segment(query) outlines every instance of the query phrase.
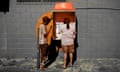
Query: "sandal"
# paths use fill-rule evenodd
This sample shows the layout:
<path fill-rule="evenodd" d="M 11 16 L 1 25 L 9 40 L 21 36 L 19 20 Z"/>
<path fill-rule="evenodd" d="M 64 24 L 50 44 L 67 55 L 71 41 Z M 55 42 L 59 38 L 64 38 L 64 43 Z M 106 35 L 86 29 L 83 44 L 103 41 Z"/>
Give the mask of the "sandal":
<path fill-rule="evenodd" d="M 73 64 L 70 64 L 70 67 L 73 67 Z"/>
<path fill-rule="evenodd" d="M 44 64 L 42 63 L 41 62 L 40 67 L 41 70 L 44 69 Z"/>
<path fill-rule="evenodd" d="M 65 69 L 66 69 L 66 66 L 63 65 L 62 68 Z"/>

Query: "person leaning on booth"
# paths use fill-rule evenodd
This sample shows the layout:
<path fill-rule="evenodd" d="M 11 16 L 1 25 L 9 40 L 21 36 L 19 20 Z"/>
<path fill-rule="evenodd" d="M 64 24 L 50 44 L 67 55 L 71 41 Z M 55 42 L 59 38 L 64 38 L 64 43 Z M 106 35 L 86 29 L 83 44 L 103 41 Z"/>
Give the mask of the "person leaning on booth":
<path fill-rule="evenodd" d="M 67 53 L 69 53 L 70 59 L 70 65 L 72 68 L 73 64 L 73 62 L 72 64 L 73 60 L 74 46 L 74 41 L 75 35 L 76 31 L 75 33 L 75 28 L 70 25 L 70 21 L 69 18 L 65 18 L 64 20 L 64 24 L 65 24 L 60 30 L 61 35 L 62 33 L 61 39 L 61 43 L 64 55 L 64 61 L 63 68 L 66 68 L 67 58 Z"/>
<path fill-rule="evenodd" d="M 47 51 L 48 45 L 47 37 L 51 29 L 51 27 L 47 32 L 47 26 L 50 20 L 47 16 L 45 16 L 41 19 L 43 20 L 43 24 L 42 22 L 39 28 L 39 41 L 40 47 L 39 45 L 40 49 L 41 52 L 39 53 L 41 53 L 40 56 L 41 54 L 40 58 L 41 56 L 40 60 L 41 58 L 40 62 L 41 60 L 40 65 L 40 69 L 44 69 L 45 68 L 44 65 L 47 55 Z"/>

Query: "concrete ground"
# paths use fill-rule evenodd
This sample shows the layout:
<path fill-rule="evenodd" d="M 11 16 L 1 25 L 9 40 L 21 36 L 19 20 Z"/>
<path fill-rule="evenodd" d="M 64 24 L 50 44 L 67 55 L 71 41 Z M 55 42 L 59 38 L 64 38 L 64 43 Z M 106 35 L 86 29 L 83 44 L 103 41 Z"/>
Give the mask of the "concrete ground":
<path fill-rule="evenodd" d="M 58 57 L 55 62 L 48 67 L 47 70 L 40 70 L 36 68 L 36 65 L 37 59 L 33 58 L 27 58 L 11 59 L 6 59 L 4 58 L 0 59 L 0 72 L 120 72 L 120 59 L 114 58 L 105 58 L 89 59 L 83 59 L 77 58 L 77 60 L 75 62 L 73 67 L 69 67 L 69 66 L 68 64 L 67 69 L 64 69 L 61 67 L 63 63 L 63 57 Z"/>

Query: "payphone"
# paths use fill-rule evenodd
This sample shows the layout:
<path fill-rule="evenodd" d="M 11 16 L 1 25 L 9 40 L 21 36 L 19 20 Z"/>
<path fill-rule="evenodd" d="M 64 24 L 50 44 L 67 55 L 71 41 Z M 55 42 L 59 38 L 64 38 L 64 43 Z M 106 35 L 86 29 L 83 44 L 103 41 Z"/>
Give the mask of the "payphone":
<path fill-rule="evenodd" d="M 53 14 L 53 36 L 54 40 L 61 40 L 61 35 L 59 31 L 60 31 L 60 28 L 64 26 L 64 21 L 63 23 L 64 19 L 65 18 L 69 18 L 70 20 L 70 25 L 73 25 L 70 27 L 77 27 L 75 26 L 76 22 L 75 11 L 75 9 L 72 3 L 70 2 L 58 2 L 58 4 L 57 2 L 52 10 Z"/>
<path fill-rule="evenodd" d="M 36 35 L 37 41 L 39 36 L 38 32 L 39 33 L 38 31 L 39 27 L 42 22 L 42 17 L 47 16 L 51 19 L 51 20 L 47 27 L 48 28 L 52 26 L 53 26 L 52 30 L 50 32 L 47 37 L 49 46 L 50 46 L 49 49 L 50 50 L 49 55 L 48 57 L 50 61 L 48 62 L 54 61 L 54 59 L 55 59 L 57 55 L 59 50 L 58 48 L 61 48 L 61 41 L 60 43 L 61 39 L 61 34 L 59 32 L 61 27 L 63 27 L 65 25 L 63 21 L 64 21 L 64 18 L 69 18 L 71 27 L 74 27 L 76 30 L 76 20 L 75 9 L 72 3 L 70 2 L 57 2 L 51 11 L 44 14 L 39 18 L 36 24 Z M 40 57 L 40 53 L 39 44 L 38 45 L 38 50 L 37 54 L 38 53 L 37 66 L 39 69 L 40 59 L 39 61 Z"/>

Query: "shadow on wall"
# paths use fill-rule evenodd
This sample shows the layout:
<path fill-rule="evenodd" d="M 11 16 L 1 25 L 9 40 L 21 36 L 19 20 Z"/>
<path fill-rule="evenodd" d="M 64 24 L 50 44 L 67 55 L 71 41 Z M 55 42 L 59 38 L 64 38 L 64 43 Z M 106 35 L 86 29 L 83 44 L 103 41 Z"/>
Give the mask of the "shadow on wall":
<path fill-rule="evenodd" d="M 75 50 L 74 57 L 73 61 L 76 61 L 77 57 L 77 49 L 79 45 L 78 44 L 78 21 L 76 16 L 76 37 L 74 41 L 74 44 L 75 48 L 74 46 Z"/>

